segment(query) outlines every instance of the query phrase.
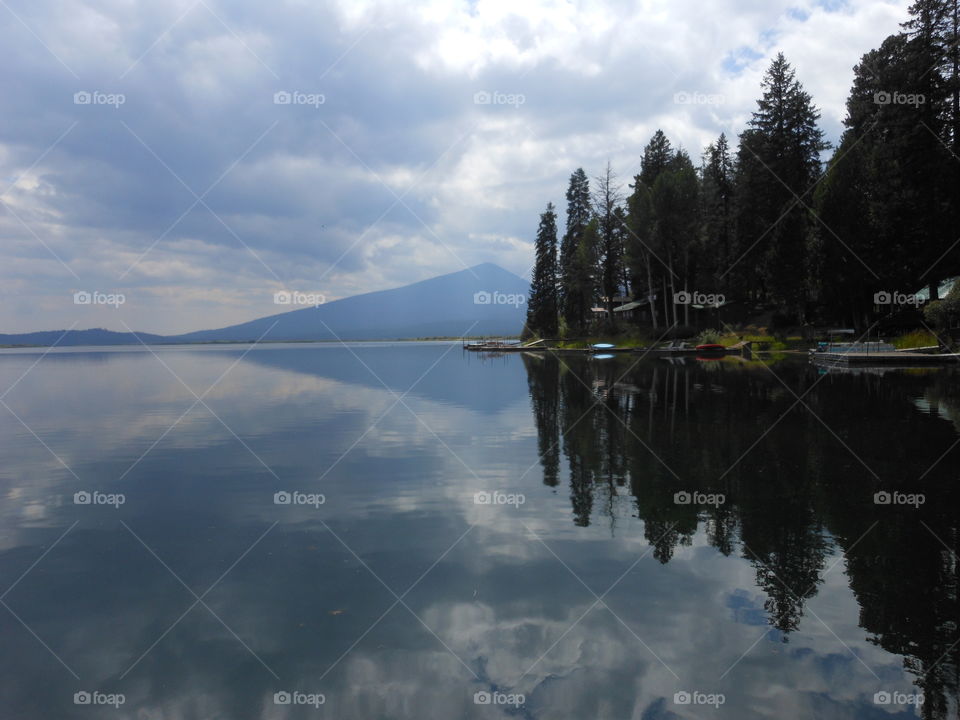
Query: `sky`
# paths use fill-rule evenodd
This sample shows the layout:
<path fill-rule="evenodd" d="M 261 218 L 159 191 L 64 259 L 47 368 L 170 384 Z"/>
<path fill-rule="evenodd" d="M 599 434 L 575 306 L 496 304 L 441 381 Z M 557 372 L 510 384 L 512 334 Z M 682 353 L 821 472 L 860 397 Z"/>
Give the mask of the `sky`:
<path fill-rule="evenodd" d="M 624 189 L 639 170 L 643 147 L 658 128 L 695 159 L 723 131 L 733 138 L 744 128 L 760 94 L 760 81 L 772 58 L 782 50 L 822 112 L 822 127 L 834 143 L 839 137 L 855 63 L 906 20 L 908 0 L 637 0 L 630 2 L 513 1 L 246 0 L 0 0 L 0 319 L 0 333 L 91 327 L 169 334 L 218 327 L 292 309 L 274 301 L 284 291 L 311 303 L 402 285 L 490 261 L 528 278 L 539 214 L 550 201 L 563 211 L 567 180 L 578 166 L 594 178 L 609 160 Z"/>

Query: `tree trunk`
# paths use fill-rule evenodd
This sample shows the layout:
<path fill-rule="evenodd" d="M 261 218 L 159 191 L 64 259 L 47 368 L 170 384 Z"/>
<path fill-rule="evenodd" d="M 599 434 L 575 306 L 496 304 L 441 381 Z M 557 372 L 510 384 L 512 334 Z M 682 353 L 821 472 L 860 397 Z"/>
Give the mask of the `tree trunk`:
<path fill-rule="evenodd" d="M 665 276 L 662 278 L 663 292 L 663 298 L 665 314 L 665 324 L 670 324 L 670 307 L 668 304 L 667 281 Z"/>
<path fill-rule="evenodd" d="M 653 298 L 655 296 L 650 258 L 650 253 L 648 252 L 643 254 L 645 255 L 647 276 L 648 281 L 647 283 L 648 303 L 650 308 L 654 330 L 658 330 L 658 315 L 656 305 Z"/>

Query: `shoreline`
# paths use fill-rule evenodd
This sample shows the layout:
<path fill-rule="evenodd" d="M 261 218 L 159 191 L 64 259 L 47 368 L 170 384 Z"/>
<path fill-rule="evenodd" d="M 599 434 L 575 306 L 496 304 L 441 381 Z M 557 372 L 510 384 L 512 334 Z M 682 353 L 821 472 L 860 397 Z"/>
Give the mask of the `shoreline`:
<path fill-rule="evenodd" d="M 256 340 L 204 341 L 150 342 L 79 344 L 74 345 L 32 344 L 0 344 L 0 350 L 21 349 L 66 348 L 77 348 L 158 347 L 181 347 L 192 346 L 280 344 L 299 345 L 326 344 L 369 343 L 441 342 L 482 341 L 488 338 L 482 337 L 470 337 L 451 336 L 441 337 L 370 339 L 289 340 Z M 504 340 L 516 340 L 519 336 L 498 338 Z"/>

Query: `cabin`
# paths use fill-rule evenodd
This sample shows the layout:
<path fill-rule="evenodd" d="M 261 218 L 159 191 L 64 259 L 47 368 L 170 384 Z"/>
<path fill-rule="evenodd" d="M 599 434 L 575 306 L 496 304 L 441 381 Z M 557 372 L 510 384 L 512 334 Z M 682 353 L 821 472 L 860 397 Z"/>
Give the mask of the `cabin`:
<path fill-rule="evenodd" d="M 650 305 L 655 298 L 638 301 L 632 301 L 621 305 L 613 309 L 614 316 L 619 321 L 623 321 L 633 323 L 649 323 L 651 319 Z"/>
<path fill-rule="evenodd" d="M 952 277 L 944 280 L 938 285 L 938 299 L 945 299 L 949 293 L 953 288 L 959 277 Z M 929 302 L 930 299 L 929 286 L 926 286 L 914 293 L 914 296 L 923 303 Z"/>
<path fill-rule="evenodd" d="M 656 294 L 650 298 L 636 301 L 631 297 L 619 296 L 613 298 L 613 319 L 618 323 L 646 324 L 651 322 L 651 314 L 649 306 L 656 300 Z M 606 298 L 600 298 L 601 306 L 591 308 L 591 315 L 594 321 L 607 320 L 609 315 L 606 305 Z"/>

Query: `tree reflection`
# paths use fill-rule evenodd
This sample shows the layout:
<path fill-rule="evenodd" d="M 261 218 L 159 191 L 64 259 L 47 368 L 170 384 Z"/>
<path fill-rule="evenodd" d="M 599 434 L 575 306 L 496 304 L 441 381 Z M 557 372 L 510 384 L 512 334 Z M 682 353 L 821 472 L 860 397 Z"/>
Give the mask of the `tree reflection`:
<path fill-rule="evenodd" d="M 816 595 L 827 571 L 844 572 L 860 606 L 860 624 L 873 643 L 904 657 L 904 664 L 924 693 L 923 718 L 941 718 L 956 710 L 960 645 L 957 558 L 956 481 L 957 433 L 960 428 L 960 387 L 953 372 L 861 373 L 822 373 L 800 361 L 774 365 L 727 361 L 714 363 L 618 360 L 596 361 L 583 356 L 525 357 L 545 483 L 555 486 L 564 480 L 559 453 L 565 457 L 574 524 L 584 527 L 601 520 L 614 530 L 617 522 L 642 521 L 645 536 L 660 563 L 669 563 L 678 546 L 689 545 L 699 528 L 710 545 L 724 555 L 738 554 L 753 565 L 770 623 L 785 643 L 804 621 L 806 603 Z M 875 504 L 874 492 L 924 493 L 927 501 L 918 507 Z M 723 504 L 677 503 L 676 493 L 724 494 Z M 843 559 L 829 561 L 839 551 Z"/>

